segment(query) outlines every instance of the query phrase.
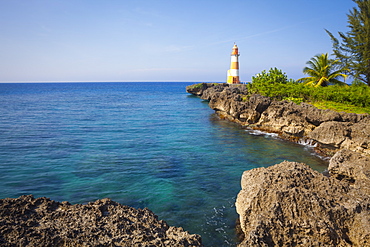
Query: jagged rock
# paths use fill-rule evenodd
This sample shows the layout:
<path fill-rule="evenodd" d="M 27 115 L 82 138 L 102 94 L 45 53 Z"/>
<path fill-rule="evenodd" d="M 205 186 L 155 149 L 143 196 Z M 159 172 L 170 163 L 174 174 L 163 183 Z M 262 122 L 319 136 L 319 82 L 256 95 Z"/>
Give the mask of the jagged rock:
<path fill-rule="evenodd" d="M 351 186 L 360 190 L 366 195 L 370 196 L 370 157 L 350 150 L 343 149 L 339 151 L 331 158 L 328 169 L 330 176 L 337 179 L 341 181 L 345 181 L 351 184 Z"/>
<path fill-rule="evenodd" d="M 370 154 L 370 121 L 367 120 L 369 119 L 365 119 L 363 120 L 352 125 L 351 125 L 349 137 L 342 143 L 341 147 L 344 148 L 363 153 Z"/>
<path fill-rule="evenodd" d="M 200 84 L 191 85 L 187 86 L 186 89 L 187 92 L 197 96 L 202 96 L 205 90 L 209 89 L 207 88 L 212 88 L 214 85 L 211 83 L 198 83 Z"/>
<path fill-rule="evenodd" d="M 236 208 L 240 218 L 241 227 L 244 233 L 244 240 L 239 246 L 359 246 L 370 246 L 370 197 L 344 181 L 340 181 L 332 177 L 327 177 L 304 164 L 286 161 L 267 168 L 259 168 L 244 172 L 241 181 L 242 189 L 238 195 L 236 203 Z"/>
<path fill-rule="evenodd" d="M 228 87 L 228 84 L 216 84 L 218 85 L 214 85 L 211 87 L 207 88 L 207 90 L 204 90 L 201 96 L 202 99 L 207 100 L 211 100 L 212 96 L 213 98 L 215 94 L 221 92 L 226 88 Z"/>
<path fill-rule="evenodd" d="M 302 112 L 300 106 L 292 102 L 282 101 L 273 101 L 269 106 L 261 115 L 260 119 L 256 125 L 262 127 L 266 130 L 277 132 L 283 132 L 290 135 L 300 137 L 306 136 L 307 134 L 311 132 L 314 127 L 313 125 L 306 121 L 305 117 L 303 116 L 304 112 Z"/>
<path fill-rule="evenodd" d="M 269 107 L 271 103 L 271 99 L 268 97 L 256 94 L 252 94 L 250 98 L 249 97 L 249 102 L 248 102 L 251 109 L 257 111 L 258 113 L 262 113 L 263 112 Z"/>
<path fill-rule="evenodd" d="M 157 216 L 147 208 L 143 209 L 136 209 L 128 206 L 122 205 L 109 199 L 103 199 L 83 205 L 78 204 L 72 205 L 67 202 L 60 203 L 46 198 L 34 198 L 31 194 L 14 199 L 8 198 L 0 200 L 0 245 L 3 246 L 202 246 L 200 236 L 195 234 L 190 234 L 181 228 L 173 227 L 168 226 L 166 222 L 159 220 Z"/>
<path fill-rule="evenodd" d="M 257 123 L 260 118 L 261 114 L 258 111 L 250 109 L 245 109 L 240 113 L 239 117 L 240 121 L 245 122 L 247 122 L 249 124 L 253 124 Z"/>
<path fill-rule="evenodd" d="M 342 143 L 350 136 L 350 128 L 351 124 L 347 123 L 331 121 L 332 122 L 326 122 L 322 123 L 319 127 L 315 128 L 308 136 L 310 138 L 324 144 L 333 146 L 334 147 L 339 148 Z"/>
<path fill-rule="evenodd" d="M 309 104 L 303 103 L 299 106 L 301 106 L 302 110 L 305 114 L 305 119 L 310 123 L 318 127 L 321 123 L 331 121 L 342 121 L 342 115 L 337 112 L 329 110 L 321 110 Z M 350 118 L 348 114 L 348 119 Z"/>
<path fill-rule="evenodd" d="M 369 122 L 365 120 L 356 123 L 342 122 L 325 122 L 316 128 L 310 133 L 309 133 L 308 137 L 321 143 L 327 145 L 329 145 L 338 149 L 347 149 L 362 153 L 370 154 L 370 127 Z"/>

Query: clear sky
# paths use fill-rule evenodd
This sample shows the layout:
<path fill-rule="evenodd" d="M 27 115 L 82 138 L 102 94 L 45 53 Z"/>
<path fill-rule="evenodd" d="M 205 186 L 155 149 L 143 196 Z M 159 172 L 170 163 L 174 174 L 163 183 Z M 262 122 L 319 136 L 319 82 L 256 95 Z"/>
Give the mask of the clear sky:
<path fill-rule="evenodd" d="M 241 81 L 250 81 L 252 76 L 264 70 L 276 67 L 286 72 L 289 78 L 297 79 L 303 77 L 302 70 L 308 60 L 315 55 L 321 53 L 332 53 L 331 41 L 324 28 L 335 34 L 339 31 L 347 32 L 347 13 L 356 5 L 350 0 L 98 0 L 0 0 L 0 82 L 97 81 L 178 81 L 201 82 L 224 82 L 230 65 L 230 54 L 234 41 L 239 46 L 240 77 Z"/>

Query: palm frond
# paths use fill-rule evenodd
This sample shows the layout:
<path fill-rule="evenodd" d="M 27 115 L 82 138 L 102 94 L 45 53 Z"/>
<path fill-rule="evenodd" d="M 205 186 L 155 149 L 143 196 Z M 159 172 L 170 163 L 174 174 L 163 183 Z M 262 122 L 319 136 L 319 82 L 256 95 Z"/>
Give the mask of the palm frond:
<path fill-rule="evenodd" d="M 339 60 L 334 60 L 329 58 L 328 53 L 324 54 L 319 54 L 314 56 L 307 62 L 307 66 L 303 68 L 303 73 L 310 76 L 303 78 L 297 80 L 305 83 L 305 85 L 313 85 L 316 87 L 322 86 L 326 86 L 329 84 L 340 84 L 345 83 L 338 80 L 341 77 L 345 79 L 348 76 L 343 73 L 347 70 L 339 66 Z"/>

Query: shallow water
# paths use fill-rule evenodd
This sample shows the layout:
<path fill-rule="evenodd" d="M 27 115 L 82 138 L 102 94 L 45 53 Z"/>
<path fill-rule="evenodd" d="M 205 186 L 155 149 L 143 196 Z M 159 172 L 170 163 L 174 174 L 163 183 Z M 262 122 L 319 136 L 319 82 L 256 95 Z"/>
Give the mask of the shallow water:
<path fill-rule="evenodd" d="M 234 227 L 237 216 L 234 205 L 236 196 L 240 189 L 240 179 L 243 171 L 258 167 L 266 167 L 286 160 L 303 162 L 320 171 L 324 170 L 328 164 L 312 153 L 309 147 L 283 141 L 271 135 L 251 133 L 234 124 L 217 118 L 206 102 L 185 92 L 185 87 L 193 83 L 53 83 L 31 84 L 0 84 L 0 181 L 0 198 L 17 197 L 24 194 L 32 194 L 36 197 L 44 196 L 59 201 L 69 201 L 73 203 L 82 203 L 107 197 L 120 203 L 139 208 L 147 207 L 171 225 L 182 226 L 187 232 L 201 234 L 205 246 L 236 246 Z"/>

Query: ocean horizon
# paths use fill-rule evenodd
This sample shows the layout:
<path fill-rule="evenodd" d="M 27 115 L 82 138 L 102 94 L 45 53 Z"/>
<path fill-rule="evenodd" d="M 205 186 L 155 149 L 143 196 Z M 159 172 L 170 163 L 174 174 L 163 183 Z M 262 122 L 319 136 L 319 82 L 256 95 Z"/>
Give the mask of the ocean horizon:
<path fill-rule="evenodd" d="M 243 172 L 254 168 L 271 166 L 285 160 L 305 163 L 321 173 L 327 168 L 327 162 L 314 154 L 312 147 L 289 142 L 267 133 L 248 131 L 236 124 L 218 118 L 207 102 L 185 92 L 186 86 L 197 82 L 31 82 L 13 83 L 0 83 L 0 174 L 0 198 L 15 198 L 25 194 L 32 194 L 36 197 L 47 197 L 53 200 L 84 204 L 107 197 L 122 204 L 138 208 L 148 208 L 170 225 L 182 227 L 187 231 L 201 235 L 204 246 L 235 246 L 237 242 L 235 224 L 238 217 L 234 204 L 240 188 L 240 180 Z"/>

